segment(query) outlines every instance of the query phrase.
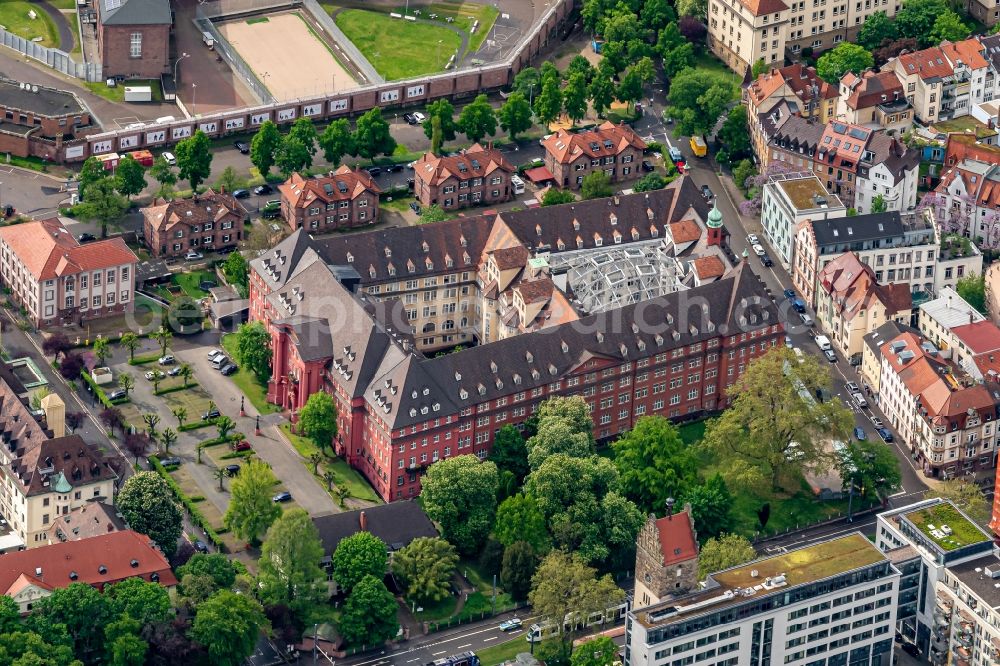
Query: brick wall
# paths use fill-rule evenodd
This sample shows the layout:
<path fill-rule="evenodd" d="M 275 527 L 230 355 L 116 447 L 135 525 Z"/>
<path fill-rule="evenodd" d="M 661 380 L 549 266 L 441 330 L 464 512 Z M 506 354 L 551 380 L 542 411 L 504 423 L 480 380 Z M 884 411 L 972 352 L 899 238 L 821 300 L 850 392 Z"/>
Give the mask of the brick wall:
<path fill-rule="evenodd" d="M 98 39 L 104 75 L 108 77 L 117 76 L 140 78 L 157 78 L 163 73 L 169 71 L 169 25 L 111 26 L 100 25 L 98 32 Z M 141 58 L 132 58 L 129 52 L 132 33 L 142 33 Z"/>

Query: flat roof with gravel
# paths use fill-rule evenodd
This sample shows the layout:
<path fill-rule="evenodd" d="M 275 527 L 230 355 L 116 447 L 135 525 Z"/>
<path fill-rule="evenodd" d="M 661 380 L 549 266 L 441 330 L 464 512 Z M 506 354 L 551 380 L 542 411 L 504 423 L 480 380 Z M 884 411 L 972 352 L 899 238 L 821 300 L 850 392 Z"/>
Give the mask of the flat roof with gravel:
<path fill-rule="evenodd" d="M 57 117 L 82 113 L 85 109 L 73 93 L 40 86 L 29 86 L 22 88 L 18 82 L 5 80 L 0 80 L 0 105 L 10 109 L 15 109 L 31 113 L 38 116 Z"/>

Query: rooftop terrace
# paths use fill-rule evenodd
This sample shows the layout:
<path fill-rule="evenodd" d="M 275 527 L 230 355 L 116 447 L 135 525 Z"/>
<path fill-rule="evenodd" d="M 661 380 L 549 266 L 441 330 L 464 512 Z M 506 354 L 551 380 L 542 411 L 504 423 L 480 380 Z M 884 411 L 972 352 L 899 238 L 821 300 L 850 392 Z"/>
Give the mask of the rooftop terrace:
<path fill-rule="evenodd" d="M 841 202 L 837 196 L 829 193 L 818 178 L 814 176 L 791 178 L 778 181 L 778 185 L 784 192 L 787 198 L 798 211 L 818 209 L 822 207 L 837 208 L 842 206 Z"/>
<path fill-rule="evenodd" d="M 991 539 L 985 532 L 967 518 L 957 509 L 949 503 L 943 503 L 919 510 L 903 515 L 909 521 L 927 537 L 945 551 L 955 550 L 971 544 L 977 543 Z"/>

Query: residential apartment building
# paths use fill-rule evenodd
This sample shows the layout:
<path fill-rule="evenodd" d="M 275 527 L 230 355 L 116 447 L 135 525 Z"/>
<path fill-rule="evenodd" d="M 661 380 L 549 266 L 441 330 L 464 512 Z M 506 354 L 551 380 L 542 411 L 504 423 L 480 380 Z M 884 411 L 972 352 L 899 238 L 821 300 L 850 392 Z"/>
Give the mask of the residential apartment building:
<path fill-rule="evenodd" d="M 415 197 L 424 205 L 437 205 L 446 210 L 451 210 L 473 206 L 494 204 L 508 201 L 513 194 L 510 178 L 517 171 L 503 156 L 500 151 L 491 147 L 487 148 L 475 144 L 468 149 L 447 157 L 438 157 L 431 153 L 424 154 L 414 165 Z"/>
<path fill-rule="evenodd" d="M 861 263 L 873 269 L 876 282 L 880 284 L 907 284 L 913 296 L 933 294 L 937 261 L 940 248 L 936 228 L 923 216 L 911 215 L 901 216 L 897 211 L 873 214 L 805 221 L 799 224 L 795 236 L 795 251 L 792 274 L 793 285 L 806 303 L 815 305 L 816 281 L 818 274 L 831 262 L 846 252 L 853 252 Z"/>
<path fill-rule="evenodd" d="M 889 558 L 858 532 L 709 574 L 698 592 L 647 607 L 630 610 L 626 624 L 625 665 L 630 666 L 664 666 L 676 663 L 704 663 L 719 666 L 749 666 L 762 663 L 783 664 L 817 664 L 889 666 L 892 662 L 892 647 L 901 573 Z"/>
<path fill-rule="evenodd" d="M 708 44 L 711 50 L 735 72 L 742 75 L 760 59 L 769 64 L 783 62 L 791 12 L 788 4 L 781 0 L 710 0 L 708 7 Z"/>
<path fill-rule="evenodd" d="M 55 590 L 77 583 L 88 584 L 100 590 L 130 578 L 138 578 L 170 588 L 176 586 L 178 582 L 165 556 L 147 536 L 131 530 L 124 530 L 79 540 L 56 543 L 28 551 L 6 553 L 0 560 L 0 593 L 11 597 L 18 605 L 22 614 L 29 614 L 37 602 L 49 596 Z"/>
<path fill-rule="evenodd" d="M 243 237 L 244 220 L 248 218 L 247 212 L 231 194 L 220 192 L 209 191 L 190 199 L 155 200 L 152 205 L 141 209 L 145 242 L 155 257 L 181 257 L 191 251 L 215 251 L 236 246 Z"/>
<path fill-rule="evenodd" d="M 759 133 L 759 138 L 754 144 L 760 162 L 765 168 L 776 162 L 783 162 L 791 171 L 802 172 L 813 170 L 816 151 L 823 136 L 825 125 L 790 114 L 787 104 L 781 103 L 765 116 L 758 116 L 758 122 L 751 126 L 751 137 Z"/>
<path fill-rule="evenodd" d="M 295 172 L 278 188 L 281 195 L 281 210 L 283 218 L 292 230 L 301 228 L 313 233 L 360 227 L 376 223 L 379 218 L 379 195 L 382 191 L 366 171 L 344 165 L 326 175 L 307 178 Z"/>
<path fill-rule="evenodd" d="M 1000 662 L 1000 564 L 1000 559 L 994 552 L 947 568 L 943 577 L 937 582 L 935 598 L 935 638 L 939 638 L 939 644 L 948 641 L 951 661 L 955 664 L 964 663 L 977 666 L 989 666 Z M 937 666 L 943 666 L 948 663 L 949 653 L 931 648 L 931 663 Z"/>
<path fill-rule="evenodd" d="M 951 331 L 954 327 L 987 321 L 986 317 L 960 296 L 953 287 L 947 287 L 938 292 L 938 297 L 919 306 L 918 325 L 921 334 L 930 340 L 937 347 L 943 349 L 954 346 L 953 337 Z"/>
<path fill-rule="evenodd" d="M 932 498 L 906 506 L 884 511 L 877 516 L 875 543 L 901 572 L 899 590 L 898 629 L 906 641 L 913 642 L 932 663 L 941 666 L 946 663 L 949 651 L 960 644 L 950 639 L 953 606 L 946 595 L 940 593 L 939 585 L 954 575 L 963 575 L 966 565 L 993 553 L 993 544 L 990 535 L 950 502 L 939 498 Z"/>
<path fill-rule="evenodd" d="M 821 269 L 817 278 L 816 318 L 820 327 L 830 338 L 837 350 L 846 357 L 862 353 L 862 337 L 891 320 L 900 323 L 908 323 L 911 317 L 912 303 L 909 286 L 902 283 L 879 284 L 873 269 L 860 261 L 853 252 L 845 252 Z"/>
<path fill-rule="evenodd" d="M 0 228 L 0 280 L 10 291 L 14 301 L 24 307 L 36 328 L 75 323 L 132 311 L 135 270 L 138 259 L 120 237 L 80 244 L 55 218 Z"/>
<path fill-rule="evenodd" d="M 543 141 L 542 145 L 545 149 L 544 161 L 558 187 L 577 189 L 581 186 L 584 177 L 594 171 L 602 171 L 614 182 L 633 179 L 642 175 L 640 165 L 646 144 L 628 125 L 606 122 L 595 129 L 571 134 L 561 129 Z"/>
<path fill-rule="evenodd" d="M 913 107 L 919 120 L 927 124 L 968 115 L 974 105 L 993 99 L 996 91 L 996 73 L 986 56 L 987 48 L 979 39 L 971 38 L 957 43 L 945 42 L 941 45 L 914 52 L 902 54 L 888 63 L 882 70 L 894 72 L 904 88 L 907 99 Z"/>
<path fill-rule="evenodd" d="M 978 383 L 928 340 L 909 332 L 905 332 L 881 346 L 882 360 L 878 402 L 888 420 L 896 429 L 902 442 L 907 445 L 926 476 L 938 478 L 953 478 L 970 475 L 992 474 L 996 464 L 996 420 L 1000 403 L 1000 384 L 988 379 L 985 384 Z"/>
<path fill-rule="evenodd" d="M 807 172 L 776 175 L 764 186 L 762 198 L 761 220 L 764 233 L 777 254 L 777 258 L 788 271 L 793 264 L 795 231 L 804 220 L 820 220 L 847 216 L 847 209 L 836 195 L 831 195 L 817 177 Z"/>
<path fill-rule="evenodd" d="M 947 232 L 954 233 L 973 240 L 975 244 L 991 249 L 1000 249 L 1000 163 L 965 159 L 945 172 L 935 190 L 931 210 Z M 1000 149 L 996 154 L 1000 157 Z"/>
<path fill-rule="evenodd" d="M 886 210 L 905 212 L 914 211 L 917 203 L 917 184 L 921 155 L 918 150 L 908 148 L 902 143 L 884 133 L 876 133 L 869 142 L 867 152 L 863 154 L 861 162 L 855 175 L 854 206 L 858 213 L 867 213 L 873 211 L 876 198 L 880 198 Z"/>
<path fill-rule="evenodd" d="M 794 116 L 824 124 L 836 117 L 838 94 L 837 88 L 818 77 L 815 68 L 795 63 L 786 67 L 774 68 L 760 75 L 743 89 L 755 152 L 759 157 L 765 154 L 767 141 L 761 127 L 762 119 L 772 115 L 777 119 Z"/>
<path fill-rule="evenodd" d="M 316 390 L 332 393 L 339 413 L 335 450 L 366 476 L 384 500 L 404 499 L 419 494 L 421 473 L 436 460 L 466 453 L 486 458 L 496 431 L 505 424 L 521 425 L 546 398 L 556 395 L 582 395 L 591 406 L 597 438 L 605 440 L 632 427 L 638 417 L 656 413 L 672 418 L 723 408 L 728 402 L 726 390 L 745 370 L 749 362 L 776 346 L 784 334 L 775 307 L 745 262 L 713 283 L 582 316 L 576 321 L 439 356 L 424 356 L 414 348 L 404 305 L 397 298 L 375 302 L 365 292 L 353 293 L 338 273 L 311 248 L 301 252 L 292 248 L 302 241 L 294 235 L 266 255 L 251 262 L 251 317 L 267 321 L 272 340 L 273 364 L 268 400 L 296 412 Z M 645 331 L 649 321 L 661 322 L 656 331 Z"/>
<path fill-rule="evenodd" d="M 863 342 L 861 364 L 859 368 L 866 393 L 877 401 L 880 390 L 881 374 L 881 347 L 886 341 L 894 339 L 905 331 L 920 335 L 918 330 L 909 325 L 890 320 L 863 337 Z"/>
<path fill-rule="evenodd" d="M 59 540 L 55 532 L 60 518 L 92 501 L 113 502 L 116 474 L 101 453 L 78 436 L 65 434 L 65 405 L 57 395 L 51 394 L 43 398 L 41 415 L 33 413 L 28 406 L 27 391 L 5 364 L 0 370 L 0 464 L 4 481 L 0 485 L 0 508 L 11 530 L 26 548 L 35 548 Z"/>
<path fill-rule="evenodd" d="M 876 130 L 889 130 L 900 132 L 908 130 L 913 125 L 913 112 L 907 100 L 901 83 L 893 71 L 882 71 L 866 70 L 859 75 L 852 72 L 845 74 L 840 81 L 837 105 L 837 119 Z"/>

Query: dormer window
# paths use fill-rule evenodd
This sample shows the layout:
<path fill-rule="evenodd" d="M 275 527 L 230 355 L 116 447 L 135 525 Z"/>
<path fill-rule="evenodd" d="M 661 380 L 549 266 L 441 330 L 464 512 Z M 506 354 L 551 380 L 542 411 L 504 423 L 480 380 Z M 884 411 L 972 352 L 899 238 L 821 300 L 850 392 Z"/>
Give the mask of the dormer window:
<path fill-rule="evenodd" d="M 390 259 L 392 255 L 391 250 L 391 249 L 386 246 L 384 249 L 385 257 Z"/>
<path fill-rule="evenodd" d="M 482 384 L 480 383 L 477 388 L 478 392 L 480 396 L 485 395 L 486 391 L 486 387 Z"/>
<path fill-rule="evenodd" d="M 426 241 L 422 241 L 422 248 L 423 252 L 428 253 L 429 251 L 429 245 Z"/>

